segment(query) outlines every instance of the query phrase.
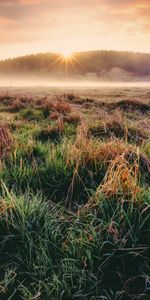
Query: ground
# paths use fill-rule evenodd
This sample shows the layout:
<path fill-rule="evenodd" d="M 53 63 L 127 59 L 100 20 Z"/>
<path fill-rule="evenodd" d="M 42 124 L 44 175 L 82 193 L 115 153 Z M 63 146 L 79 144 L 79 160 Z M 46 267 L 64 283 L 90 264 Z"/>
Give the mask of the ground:
<path fill-rule="evenodd" d="M 0 88 L 0 95 L 0 244 L 0 299 L 19 299 L 65 300 L 78 299 L 82 300 L 113 299 L 127 300 L 132 299 L 150 299 L 150 164 L 150 89 L 146 88 L 121 87 L 115 88 L 58 88 L 38 87 L 31 88 Z"/>

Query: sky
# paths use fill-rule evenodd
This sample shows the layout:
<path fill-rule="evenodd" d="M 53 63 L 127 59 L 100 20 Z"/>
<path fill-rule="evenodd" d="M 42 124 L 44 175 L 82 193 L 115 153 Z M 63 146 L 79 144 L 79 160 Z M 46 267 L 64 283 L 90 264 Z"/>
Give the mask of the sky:
<path fill-rule="evenodd" d="M 68 55 L 73 52 L 81 51 L 105 49 L 110 50 L 126 50 L 138 52 L 150 52 L 150 0 L 0 0 L 0 59 L 15 57 L 32 53 L 45 52 L 60 52 Z"/>

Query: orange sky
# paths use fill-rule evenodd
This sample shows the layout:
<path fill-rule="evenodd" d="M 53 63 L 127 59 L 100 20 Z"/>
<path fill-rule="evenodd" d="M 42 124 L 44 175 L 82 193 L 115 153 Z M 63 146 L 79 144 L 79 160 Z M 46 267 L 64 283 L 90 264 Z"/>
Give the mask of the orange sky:
<path fill-rule="evenodd" d="M 150 0 L 0 0 L 0 59 L 32 53 L 43 52 L 66 52 L 81 51 L 93 49 L 103 49 L 126 50 L 145 52 L 150 52 Z"/>

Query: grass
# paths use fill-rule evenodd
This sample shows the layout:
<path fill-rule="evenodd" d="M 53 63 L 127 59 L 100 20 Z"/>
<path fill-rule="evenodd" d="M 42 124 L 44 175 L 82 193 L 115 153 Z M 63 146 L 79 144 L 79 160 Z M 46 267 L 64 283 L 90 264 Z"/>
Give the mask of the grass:
<path fill-rule="evenodd" d="M 9 130 L 5 125 L 1 124 L 3 125 L 0 125 L 0 157 L 1 161 L 2 159 L 7 157 L 9 156 L 12 143 L 12 139 L 10 133 L 9 134 Z"/>
<path fill-rule="evenodd" d="M 150 295 L 150 205 L 150 184 L 149 125 L 148 121 L 149 111 L 149 104 L 133 100 L 101 103 L 95 99 L 88 97 L 83 98 L 70 93 L 61 96 L 36 98 L 24 96 L 16 97 L 9 95 L 0 95 L 1 113 L 13 115 L 0 125 L 0 276 L 0 300 L 30 300 L 34 299 L 49 300 L 95 300 L 99 299 L 108 300 L 149 299 Z M 145 129 L 144 117 L 148 125 Z"/>
<path fill-rule="evenodd" d="M 43 119 L 44 119 L 44 115 L 42 111 L 40 109 L 26 108 L 24 110 L 23 108 L 20 112 L 20 117 L 28 121 L 39 121 Z"/>
<path fill-rule="evenodd" d="M 12 194 L 6 194 L 5 199 L 1 199 L 1 218 L 0 222 L 1 258 L 1 267 L 3 271 L 3 276 L 1 273 L 1 296 L 7 299 L 30 299 L 34 297 L 45 299 L 97 299 L 97 297 L 115 297 L 124 295 L 124 299 L 130 298 L 134 299 L 140 293 L 148 297 L 149 293 L 149 288 L 147 280 L 149 272 L 149 253 L 148 249 L 150 233 L 149 230 L 150 212 L 148 208 L 150 199 L 150 194 L 143 195 L 143 201 L 135 204 L 129 201 L 116 203 L 116 200 L 108 201 L 104 199 L 99 199 L 94 210 L 90 209 L 85 209 L 77 214 L 64 211 L 62 208 L 50 203 L 43 202 L 40 195 L 26 195 L 23 197 L 16 197 Z"/>

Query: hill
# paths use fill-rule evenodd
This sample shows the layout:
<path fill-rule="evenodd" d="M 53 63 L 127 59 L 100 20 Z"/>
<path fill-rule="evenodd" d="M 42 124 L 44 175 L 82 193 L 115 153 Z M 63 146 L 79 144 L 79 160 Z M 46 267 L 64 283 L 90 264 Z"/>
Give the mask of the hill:
<path fill-rule="evenodd" d="M 30 74 L 34 76 L 40 77 L 44 77 L 53 79 L 64 80 L 64 78 L 71 79 L 76 79 L 97 80 L 120 81 L 149 80 L 150 76 L 150 54 L 137 53 L 131 52 L 107 51 L 102 50 L 100 51 L 95 51 L 79 52 L 73 53 L 71 57 L 66 58 L 62 55 L 57 53 L 45 53 L 33 54 L 21 57 L 0 61 L 0 73 L 2 76 L 7 75 L 28 75 Z"/>

